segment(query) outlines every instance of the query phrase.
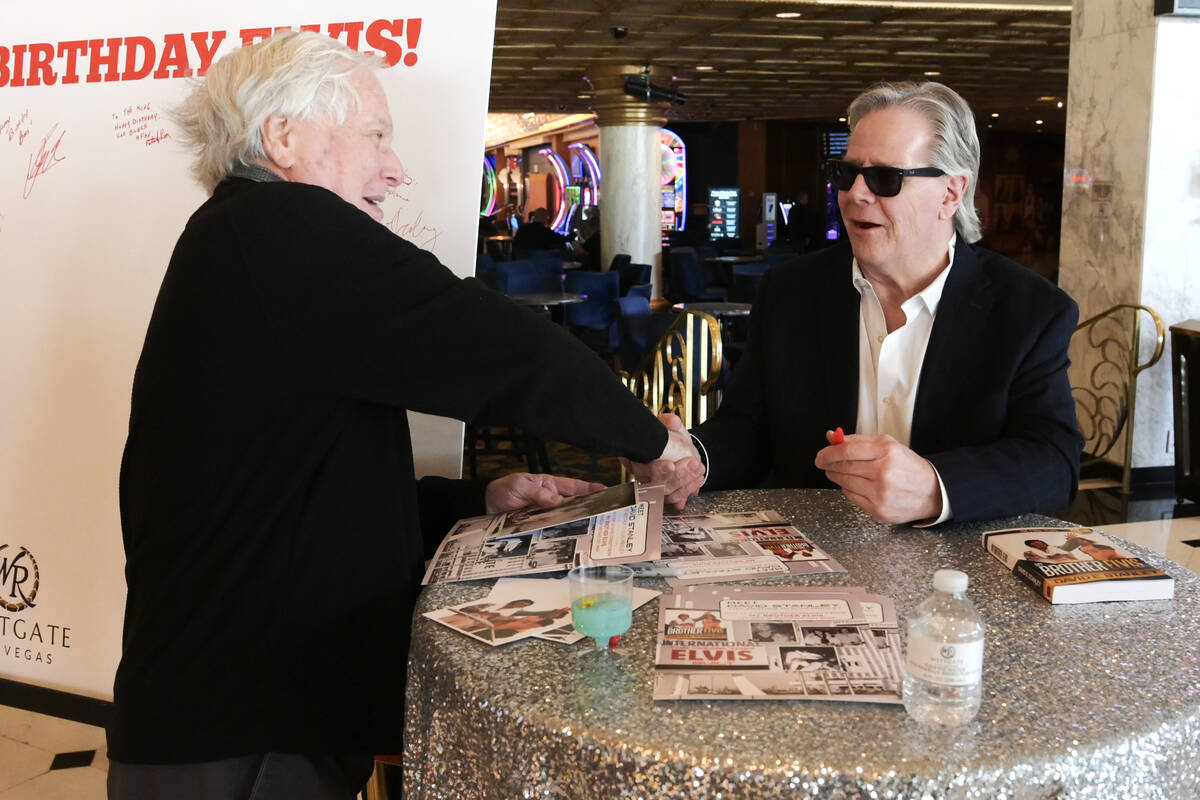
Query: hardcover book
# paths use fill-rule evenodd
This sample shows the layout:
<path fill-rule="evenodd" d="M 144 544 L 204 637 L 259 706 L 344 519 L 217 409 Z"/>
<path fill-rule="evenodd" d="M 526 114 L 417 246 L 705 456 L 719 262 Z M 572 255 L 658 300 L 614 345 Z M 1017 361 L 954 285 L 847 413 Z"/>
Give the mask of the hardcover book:
<path fill-rule="evenodd" d="M 1067 528 L 1024 528 L 987 531 L 981 535 L 984 548 L 1007 567 L 1019 578 L 1033 587 L 1050 603 L 1063 604 L 1115 601 L 1173 599 L 1175 582 L 1172 577 L 1121 547 L 1117 541 L 1094 529 L 1083 527 Z"/>

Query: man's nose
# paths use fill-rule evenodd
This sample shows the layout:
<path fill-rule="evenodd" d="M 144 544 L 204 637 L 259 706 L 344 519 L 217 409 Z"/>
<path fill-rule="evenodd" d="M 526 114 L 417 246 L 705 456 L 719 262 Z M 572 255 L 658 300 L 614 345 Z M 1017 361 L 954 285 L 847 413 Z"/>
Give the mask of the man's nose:
<path fill-rule="evenodd" d="M 867 187 L 865 177 L 861 172 L 856 177 L 848 192 L 852 200 L 863 202 L 873 200 L 875 197 L 874 193 Z"/>
<path fill-rule="evenodd" d="M 381 169 L 381 173 L 386 182 L 389 187 L 394 187 L 400 185 L 405 174 L 403 165 L 395 151 L 389 146 L 386 152 L 384 162 Z"/>

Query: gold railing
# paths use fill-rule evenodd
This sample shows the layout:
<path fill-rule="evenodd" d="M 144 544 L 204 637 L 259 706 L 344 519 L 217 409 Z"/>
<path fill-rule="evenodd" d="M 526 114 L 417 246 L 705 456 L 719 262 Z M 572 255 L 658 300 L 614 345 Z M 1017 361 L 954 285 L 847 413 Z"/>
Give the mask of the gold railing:
<path fill-rule="evenodd" d="M 1146 305 L 1121 303 L 1078 323 L 1075 334 L 1089 349 L 1091 354 L 1080 359 L 1081 363 L 1091 364 L 1086 385 L 1072 387 L 1078 421 L 1085 443 L 1082 467 L 1087 467 L 1103 461 L 1112 461 L 1110 455 L 1124 433 L 1121 457 L 1122 479 L 1120 485 L 1122 493 L 1129 494 L 1137 375 L 1158 362 L 1162 355 L 1165 341 L 1164 326 L 1158 314 Z M 1139 323 L 1141 312 L 1148 314 L 1156 327 L 1156 344 L 1152 356 L 1145 362 L 1140 361 Z M 1116 486 L 1116 481 L 1081 480 L 1080 489 L 1089 489 Z"/>
<path fill-rule="evenodd" d="M 718 399 L 715 389 L 723 366 L 723 350 L 720 325 L 711 315 L 691 310 L 684 310 L 647 354 L 642 363 L 632 372 L 618 371 L 621 381 L 655 414 L 669 412 L 678 415 L 686 427 L 690 428 L 703 422 L 716 410 Z"/>

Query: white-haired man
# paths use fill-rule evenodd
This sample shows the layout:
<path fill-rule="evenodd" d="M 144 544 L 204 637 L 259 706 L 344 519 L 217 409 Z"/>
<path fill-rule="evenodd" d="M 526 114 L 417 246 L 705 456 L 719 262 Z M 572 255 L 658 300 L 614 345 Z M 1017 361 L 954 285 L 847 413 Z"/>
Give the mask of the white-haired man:
<path fill-rule="evenodd" d="M 1077 490 L 1081 444 L 1067 374 L 1069 341 L 1078 317 L 1077 305 L 1062 291 L 1028 269 L 973 244 L 981 235 L 973 200 L 979 165 L 979 143 L 968 104 L 947 86 L 931 83 L 881 84 L 861 94 L 849 107 L 850 140 L 845 157 L 828 165 L 850 242 L 775 268 L 764 278 L 751 317 L 747 349 L 717 414 L 692 432 L 707 450 L 706 490 L 767 485 L 794 487 L 840 486 L 847 497 L 879 521 L 898 523 L 985 519 L 1027 512 L 1050 512 L 1067 506 Z M 678 502 L 702 484 L 698 481 L 671 497 Z M 634 467 L 643 476 L 655 475 L 655 464 Z"/>
<path fill-rule="evenodd" d="M 130 429 L 122 463 L 120 495 L 128 590 L 122 658 L 114 687 L 115 716 L 109 732 L 111 798 L 351 798 L 370 774 L 373 754 L 401 752 L 407 643 L 413 605 L 430 546 L 457 517 L 542 504 L 598 486 L 552 476 L 514 475 L 485 486 L 430 478 L 415 480 L 406 412 L 410 409 L 477 421 L 517 424 L 546 437 L 644 459 L 662 456 L 700 472 L 686 437 L 665 430 L 580 342 L 472 280 L 462 280 L 383 226 L 380 205 L 401 177 L 385 95 L 374 73 L 377 63 L 320 34 L 287 32 L 219 60 L 177 114 L 183 133 L 196 151 L 195 174 L 213 196 L 188 220 L 164 277 L 134 380 Z"/>

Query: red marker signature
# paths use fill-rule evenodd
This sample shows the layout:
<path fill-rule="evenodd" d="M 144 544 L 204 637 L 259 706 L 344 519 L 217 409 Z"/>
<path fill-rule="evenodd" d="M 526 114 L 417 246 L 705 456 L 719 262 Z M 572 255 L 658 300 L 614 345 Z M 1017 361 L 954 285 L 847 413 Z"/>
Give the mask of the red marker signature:
<path fill-rule="evenodd" d="M 59 148 L 65 135 L 65 131 L 58 133 L 57 138 L 54 138 L 59 123 L 55 123 L 41 142 L 36 156 L 30 156 L 23 192 L 23 198 L 28 199 L 38 178 L 46 173 L 58 163 L 65 160 L 65 156 L 59 154 Z M 53 145 L 49 144 L 53 138 Z"/>

